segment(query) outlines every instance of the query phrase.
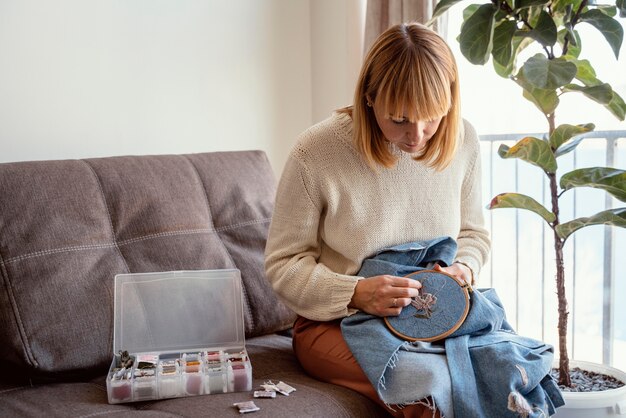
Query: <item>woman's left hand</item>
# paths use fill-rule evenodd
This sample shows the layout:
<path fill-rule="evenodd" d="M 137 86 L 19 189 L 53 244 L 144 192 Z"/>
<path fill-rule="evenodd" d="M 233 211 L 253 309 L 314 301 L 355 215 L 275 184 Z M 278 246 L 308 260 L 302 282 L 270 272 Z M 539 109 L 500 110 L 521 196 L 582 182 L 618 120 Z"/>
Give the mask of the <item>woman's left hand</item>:
<path fill-rule="evenodd" d="M 469 268 L 463 264 L 455 263 L 448 267 L 442 267 L 436 263 L 432 270 L 444 272 L 466 283 L 471 286 L 472 284 L 472 274 Z"/>

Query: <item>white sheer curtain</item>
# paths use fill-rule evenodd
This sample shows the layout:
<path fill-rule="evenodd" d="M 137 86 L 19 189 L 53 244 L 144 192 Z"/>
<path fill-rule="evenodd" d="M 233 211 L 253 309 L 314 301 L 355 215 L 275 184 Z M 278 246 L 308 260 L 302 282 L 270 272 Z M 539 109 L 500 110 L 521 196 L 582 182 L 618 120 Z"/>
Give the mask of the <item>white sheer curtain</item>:
<path fill-rule="evenodd" d="M 385 30 L 392 25 L 405 22 L 416 21 L 421 23 L 425 23 L 432 16 L 437 0 L 367 0 L 364 47 L 366 53 L 375 39 Z M 432 28 L 445 38 L 446 34 L 446 18 L 445 15 L 436 21 Z"/>

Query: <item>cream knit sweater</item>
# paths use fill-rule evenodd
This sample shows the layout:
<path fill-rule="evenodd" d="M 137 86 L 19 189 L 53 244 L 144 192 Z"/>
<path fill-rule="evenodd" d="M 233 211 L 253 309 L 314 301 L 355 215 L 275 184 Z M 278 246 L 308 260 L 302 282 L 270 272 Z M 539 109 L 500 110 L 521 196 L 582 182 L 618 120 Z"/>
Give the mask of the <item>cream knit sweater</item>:
<path fill-rule="evenodd" d="M 356 283 L 361 277 L 355 276 L 364 260 L 383 247 L 444 236 L 455 238 L 459 246 L 456 260 L 467 263 L 477 275 L 488 256 L 490 241 L 483 224 L 480 177 L 481 173 L 479 144 L 475 129 L 465 121 L 460 134 L 463 139 L 451 164 L 444 171 L 437 171 L 411 159 L 410 155 L 398 150 L 399 161 L 391 170 L 381 167 L 376 172 L 369 167 L 354 146 L 352 139 L 352 120 L 348 115 L 334 114 L 329 118 L 310 128 L 301 135 L 290 154 L 278 186 L 275 206 L 265 253 L 265 264 L 267 276 L 277 294 L 295 312 L 311 320 L 327 321 L 353 314 L 357 311 L 347 307 L 352 297 Z"/>

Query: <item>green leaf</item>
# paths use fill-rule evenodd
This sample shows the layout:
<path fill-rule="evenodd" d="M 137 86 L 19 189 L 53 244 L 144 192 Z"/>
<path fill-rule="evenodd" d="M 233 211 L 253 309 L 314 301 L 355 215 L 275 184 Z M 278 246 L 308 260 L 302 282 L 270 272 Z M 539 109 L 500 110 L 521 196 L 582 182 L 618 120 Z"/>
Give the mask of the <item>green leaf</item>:
<path fill-rule="evenodd" d="M 482 65 L 487 62 L 491 53 L 493 44 L 494 17 L 498 9 L 490 3 L 480 6 L 464 23 L 461 29 L 460 40 L 460 48 L 463 55 L 473 64 Z"/>
<path fill-rule="evenodd" d="M 619 10 L 619 16 L 622 18 L 626 17 L 626 0 L 616 0 L 616 6 Z"/>
<path fill-rule="evenodd" d="M 619 57 L 619 53 L 623 39 L 623 29 L 620 23 L 616 20 L 597 9 L 592 9 L 580 15 L 580 21 L 588 23 L 595 27 L 600 31 L 607 41 L 612 49 L 617 60 Z"/>
<path fill-rule="evenodd" d="M 480 4 L 471 4 L 464 9 L 462 15 L 463 19 L 463 23 L 469 19 L 478 9 L 480 6 Z"/>
<path fill-rule="evenodd" d="M 534 199 L 526 195 L 515 193 L 502 193 L 493 198 L 487 208 L 487 209 L 510 208 L 524 209 L 536 213 L 543 218 L 546 222 L 551 223 L 556 219 L 555 215 Z"/>
<path fill-rule="evenodd" d="M 512 74 L 514 67 L 514 60 L 510 60 L 512 61 L 506 67 L 501 65 L 494 59 L 492 62 L 495 71 L 500 77 L 507 78 Z"/>
<path fill-rule="evenodd" d="M 556 229 L 557 234 L 564 240 L 568 238 L 572 233 L 584 227 L 595 225 L 602 225 L 600 224 L 622 227 L 626 227 L 626 208 L 620 208 L 616 209 L 612 209 L 600 212 L 590 217 L 583 217 L 558 225 Z"/>
<path fill-rule="evenodd" d="M 568 35 L 568 39 L 570 44 L 573 46 L 577 46 L 579 40 L 580 39 L 576 37 L 572 24 L 569 23 L 565 24 L 565 29 Z"/>
<path fill-rule="evenodd" d="M 585 136 L 581 135 L 579 135 L 568 141 L 561 146 L 556 150 L 555 155 L 557 157 L 559 157 L 568 153 L 574 150 L 579 144 L 581 142 L 585 139 Z"/>
<path fill-rule="evenodd" d="M 522 68 L 525 76 L 529 83 L 537 88 L 551 90 L 561 87 L 571 82 L 577 73 L 577 69 L 576 65 L 562 58 L 550 60 L 543 55 L 539 53 L 528 59 L 524 64 Z"/>
<path fill-rule="evenodd" d="M 535 104 L 545 115 L 553 114 L 560 101 L 556 93 L 557 92 L 553 90 L 533 89 L 525 89 L 523 92 L 523 97 Z"/>
<path fill-rule="evenodd" d="M 622 97 L 618 95 L 614 90 L 612 99 L 605 107 L 614 115 L 621 121 L 624 121 L 626 117 L 626 104 L 622 98 Z"/>
<path fill-rule="evenodd" d="M 595 127 L 595 125 L 590 123 L 590 124 L 581 125 L 577 125 L 563 124 L 558 126 L 553 132 L 550 136 L 549 141 L 551 147 L 556 150 L 572 138 L 583 133 L 592 131 Z"/>
<path fill-rule="evenodd" d="M 548 142 L 534 137 L 525 137 L 519 141 L 512 147 L 502 144 L 498 150 L 498 154 L 503 158 L 518 158 L 537 166 L 541 168 L 548 174 L 555 173 L 557 169 L 557 164 L 556 159 Z"/>
<path fill-rule="evenodd" d="M 532 38 L 526 37 L 522 37 L 514 36 L 512 42 L 512 56 L 507 65 L 506 66 L 500 65 L 494 58 L 493 63 L 496 73 L 502 77 L 506 78 L 510 77 L 512 73 L 516 70 L 517 62 L 517 58 L 518 54 L 522 51 L 528 46 L 534 42 Z M 494 36 L 495 39 L 495 33 Z"/>
<path fill-rule="evenodd" d="M 531 31 L 526 34 L 536 40 L 544 46 L 551 46 L 555 44 L 557 40 L 557 28 L 554 21 L 550 15 L 543 9 L 540 14 L 537 22 L 535 26 Z"/>
<path fill-rule="evenodd" d="M 505 20 L 498 24 L 494 29 L 493 44 L 493 48 L 492 53 L 494 61 L 504 67 L 508 67 L 514 58 L 513 52 L 515 47 L 512 41 L 514 35 L 517 28 L 516 22 L 512 20 Z"/>
<path fill-rule="evenodd" d="M 515 3 L 515 10 L 518 10 L 530 7 L 548 4 L 551 1 L 547 0 L 517 0 Z"/>
<path fill-rule="evenodd" d="M 586 86 L 590 86 L 602 84 L 596 77 L 595 71 L 591 64 L 588 60 L 568 59 L 571 62 L 575 64 L 577 68 L 577 72 L 575 78 L 579 80 Z"/>
<path fill-rule="evenodd" d="M 570 141 L 569 141 L 557 150 L 556 151 L 554 156 L 559 157 L 568 153 L 574 150 L 585 138 L 584 136 L 579 136 L 574 139 Z"/>
<path fill-rule="evenodd" d="M 574 84 L 568 84 L 564 86 L 563 91 L 566 92 L 581 92 L 587 97 L 603 105 L 608 105 L 611 101 L 613 97 L 613 91 L 611 87 L 607 82 L 602 84 L 588 87 Z"/>
<path fill-rule="evenodd" d="M 626 202 L 626 171 L 618 169 L 606 167 L 593 167 L 574 170 L 562 176 L 560 180 L 560 187 L 565 190 L 568 190 L 575 187 L 590 187 L 604 190 L 622 202 Z"/>
<path fill-rule="evenodd" d="M 522 68 L 514 79 L 523 89 L 523 96 L 534 104 L 540 110 L 546 115 L 550 114 L 554 112 L 559 103 L 559 99 L 555 90 L 548 90 L 536 88 L 527 81 Z"/>
<path fill-rule="evenodd" d="M 598 10 L 610 17 L 612 17 L 616 16 L 617 12 L 617 10 L 615 6 L 609 5 L 595 5 L 597 10 Z"/>
<path fill-rule="evenodd" d="M 426 23 L 427 26 L 431 26 L 437 18 L 444 14 L 448 9 L 463 0 L 440 0 L 437 4 L 433 12 L 433 16 Z"/>

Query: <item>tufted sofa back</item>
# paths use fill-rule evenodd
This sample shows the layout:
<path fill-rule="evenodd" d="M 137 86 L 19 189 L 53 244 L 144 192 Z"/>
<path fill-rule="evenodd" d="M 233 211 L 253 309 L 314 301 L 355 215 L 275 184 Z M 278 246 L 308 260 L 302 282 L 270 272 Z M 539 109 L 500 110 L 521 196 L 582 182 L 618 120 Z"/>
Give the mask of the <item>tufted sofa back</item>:
<path fill-rule="evenodd" d="M 177 155 L 113 157 L 78 160 L 0 163 L 0 342 L 0 361 L 27 373 L 48 374 L 106 368 L 111 361 L 113 328 L 113 279 L 117 273 L 234 268 L 241 270 L 244 290 L 244 313 L 246 337 L 262 335 L 289 328 L 295 315 L 278 301 L 266 280 L 263 267 L 263 253 L 275 195 L 275 180 L 265 153 L 258 151 L 243 151 Z"/>

